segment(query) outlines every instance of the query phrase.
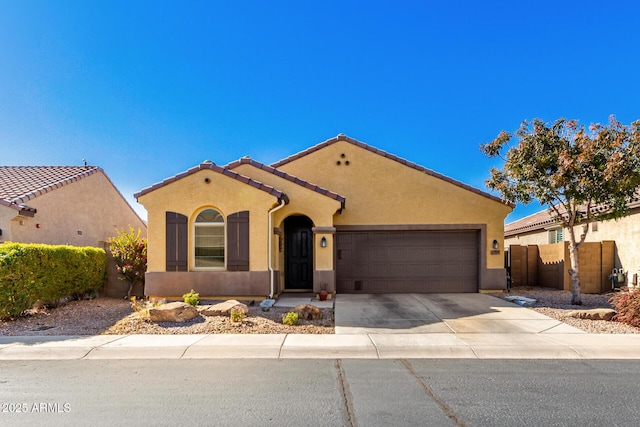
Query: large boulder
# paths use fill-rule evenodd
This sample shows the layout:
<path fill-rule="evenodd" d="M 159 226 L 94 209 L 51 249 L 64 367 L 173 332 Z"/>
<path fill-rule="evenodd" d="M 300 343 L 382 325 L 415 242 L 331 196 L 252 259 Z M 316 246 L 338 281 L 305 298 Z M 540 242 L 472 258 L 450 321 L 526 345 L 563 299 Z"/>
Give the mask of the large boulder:
<path fill-rule="evenodd" d="M 181 302 L 173 302 L 171 303 L 165 304 L 155 307 L 149 309 L 149 317 L 151 321 L 158 322 L 184 322 L 193 319 L 199 315 L 198 311 L 194 306 Z"/>
<path fill-rule="evenodd" d="M 567 312 L 567 316 L 576 318 L 594 320 L 603 320 L 610 321 L 616 313 L 616 311 L 612 309 L 602 308 L 597 309 L 576 310 L 568 313 Z"/>
<path fill-rule="evenodd" d="M 228 300 L 223 302 L 211 305 L 207 307 L 201 311 L 202 314 L 208 316 L 229 316 L 232 309 L 236 308 L 242 310 L 246 316 L 249 312 L 248 306 L 236 300 Z"/>
<path fill-rule="evenodd" d="M 311 320 L 322 319 L 323 315 L 322 311 L 316 307 L 312 305 L 308 304 L 301 304 L 296 306 L 293 311 L 298 314 L 298 318 L 304 320 Z"/>

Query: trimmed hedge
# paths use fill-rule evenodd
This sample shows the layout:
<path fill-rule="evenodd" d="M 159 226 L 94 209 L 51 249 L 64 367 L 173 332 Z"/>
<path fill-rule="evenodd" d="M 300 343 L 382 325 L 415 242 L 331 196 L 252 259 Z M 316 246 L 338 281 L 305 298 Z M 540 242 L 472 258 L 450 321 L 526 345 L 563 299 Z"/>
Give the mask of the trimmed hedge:
<path fill-rule="evenodd" d="M 92 247 L 77 247 L 62 245 L 24 244 L 7 242 L 0 245 L 0 318 L 14 317 L 31 308 L 38 301 L 47 304 L 66 296 L 77 296 L 100 289 L 103 285 L 106 277 L 107 260 L 105 250 Z"/>

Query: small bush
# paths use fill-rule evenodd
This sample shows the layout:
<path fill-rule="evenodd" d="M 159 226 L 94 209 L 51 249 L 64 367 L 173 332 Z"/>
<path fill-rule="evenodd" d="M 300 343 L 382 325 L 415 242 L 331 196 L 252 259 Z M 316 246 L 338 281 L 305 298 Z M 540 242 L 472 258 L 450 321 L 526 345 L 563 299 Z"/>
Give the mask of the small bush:
<path fill-rule="evenodd" d="M 113 237 L 109 239 L 110 251 L 114 259 L 117 269 L 121 276 L 119 279 L 129 282 L 129 287 L 127 296 L 130 297 L 134 285 L 138 282 L 142 284 L 144 291 L 145 275 L 147 268 L 147 239 L 143 238 L 139 229 L 136 233 L 131 225 L 128 232 L 123 229 L 117 231 L 117 236 Z"/>
<path fill-rule="evenodd" d="M 232 322 L 237 323 L 241 323 L 244 319 L 245 315 L 244 311 L 240 308 L 233 308 L 230 313 L 230 318 Z"/>
<path fill-rule="evenodd" d="M 297 325 L 298 323 L 298 314 L 294 312 L 288 312 L 283 317 L 283 321 L 282 319 L 283 324 L 290 325 L 290 326 Z"/>
<path fill-rule="evenodd" d="M 193 306 L 197 306 L 200 302 L 199 297 L 199 293 L 196 293 L 193 289 L 188 293 L 187 293 L 182 296 L 185 303 L 189 304 Z"/>
<path fill-rule="evenodd" d="M 613 319 L 614 320 L 631 325 L 636 327 L 640 327 L 640 291 L 630 291 L 625 292 L 621 292 L 613 296 L 609 301 L 614 307 L 617 312 Z"/>

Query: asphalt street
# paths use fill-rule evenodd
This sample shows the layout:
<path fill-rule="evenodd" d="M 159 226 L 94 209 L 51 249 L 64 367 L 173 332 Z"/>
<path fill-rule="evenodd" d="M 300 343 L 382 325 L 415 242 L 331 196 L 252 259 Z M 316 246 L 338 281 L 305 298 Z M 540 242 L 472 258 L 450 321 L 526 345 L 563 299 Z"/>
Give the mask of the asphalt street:
<path fill-rule="evenodd" d="M 556 425 L 569 426 L 636 425 L 640 415 L 640 360 L 568 360 L 391 359 L 387 360 L 340 359 L 255 359 L 251 360 L 211 359 L 195 360 L 178 359 L 174 360 L 96 360 L 0 361 L 0 425 L 96 425 L 221 425 L 275 426 L 290 425 L 338 426 L 525 426 Z"/>

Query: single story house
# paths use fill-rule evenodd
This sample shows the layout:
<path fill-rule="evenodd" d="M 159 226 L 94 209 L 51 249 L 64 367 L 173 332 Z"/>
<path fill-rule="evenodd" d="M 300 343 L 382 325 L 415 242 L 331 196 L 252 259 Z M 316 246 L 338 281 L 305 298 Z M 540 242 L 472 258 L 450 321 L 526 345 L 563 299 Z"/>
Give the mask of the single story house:
<path fill-rule="evenodd" d="M 591 223 L 585 242 L 615 241 L 614 261 L 616 269 L 622 269 L 631 276 L 637 273 L 640 268 L 640 250 L 638 244 L 640 240 L 640 199 L 636 199 L 628 205 L 629 211 L 625 216 L 617 220 L 597 221 Z M 565 241 L 569 241 L 569 233 L 568 229 L 555 221 L 550 211 L 546 209 L 505 225 L 505 246 L 516 245 L 543 245 Z M 582 226 L 578 225 L 575 229 L 578 237 L 582 232 Z"/>
<path fill-rule="evenodd" d="M 76 246 L 91 246 L 107 249 L 107 240 L 116 235 L 116 230 L 133 228 L 142 232 L 146 237 L 147 225 L 136 213 L 101 168 L 94 166 L 0 166 L 0 243 L 9 241 L 24 243 L 64 244 Z M 128 287 L 125 282 L 117 280 L 117 272 L 113 264 L 109 266 L 109 280 L 105 287 L 105 294 L 112 296 L 125 296 Z"/>
<path fill-rule="evenodd" d="M 117 229 L 128 229 L 129 225 L 136 229 L 140 229 L 146 236 L 146 224 L 134 211 L 101 168 L 94 166 L 0 166 L 0 242 L 9 241 L 27 243 L 66 244 L 77 246 L 103 247 L 108 238 L 115 236 Z"/>
<path fill-rule="evenodd" d="M 204 296 L 240 296 L 271 297 L 282 292 L 318 292 L 323 289 L 331 293 L 476 292 L 506 288 L 506 273 L 503 263 L 504 218 L 514 208 L 496 197 L 341 134 L 269 166 L 246 157 L 221 167 L 208 161 L 138 192 L 135 197 L 148 210 L 148 271 L 146 275 L 146 295 L 176 297 L 192 289 Z"/>

